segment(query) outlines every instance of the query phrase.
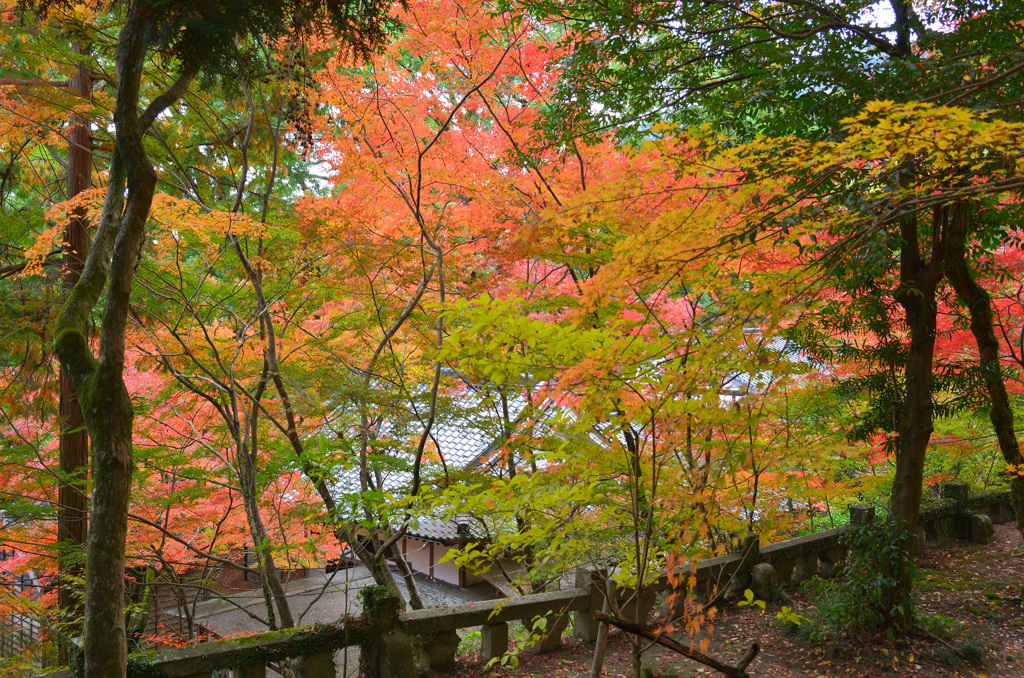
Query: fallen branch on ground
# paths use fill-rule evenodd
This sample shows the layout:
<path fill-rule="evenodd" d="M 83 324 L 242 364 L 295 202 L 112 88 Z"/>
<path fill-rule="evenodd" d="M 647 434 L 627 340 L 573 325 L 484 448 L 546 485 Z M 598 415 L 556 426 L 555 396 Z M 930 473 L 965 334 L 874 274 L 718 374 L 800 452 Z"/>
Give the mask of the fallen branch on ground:
<path fill-rule="evenodd" d="M 633 634 L 642 636 L 722 673 L 730 678 L 747 678 L 746 668 L 750 665 L 760 651 L 759 643 L 753 643 L 735 666 L 729 666 L 714 658 L 692 649 L 675 640 L 670 637 L 656 632 L 640 624 L 609 615 L 602 612 L 595 612 L 594 616 L 597 621 L 603 621 Z"/>

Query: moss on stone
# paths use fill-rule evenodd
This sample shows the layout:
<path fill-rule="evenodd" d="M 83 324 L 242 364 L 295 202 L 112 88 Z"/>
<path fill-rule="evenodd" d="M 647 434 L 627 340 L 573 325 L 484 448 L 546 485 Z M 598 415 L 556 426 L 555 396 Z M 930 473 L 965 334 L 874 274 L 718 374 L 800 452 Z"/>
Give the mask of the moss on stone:
<path fill-rule="evenodd" d="M 980 506 L 1005 503 L 1007 504 L 1011 503 L 1012 497 L 1011 489 L 996 489 L 994 490 L 986 490 L 972 493 L 968 501 L 968 506 Z"/>
<path fill-rule="evenodd" d="M 238 668 L 246 665 L 278 663 L 288 659 L 324 652 L 333 652 L 348 646 L 362 645 L 374 639 L 385 631 L 365 617 L 340 621 L 335 625 L 319 624 L 299 629 L 286 629 L 235 639 L 222 640 L 211 643 L 183 648 L 194 653 L 190 659 L 201 660 L 201 671 L 213 671 Z M 127 678 L 165 678 L 160 664 L 167 659 L 154 652 L 129 654 L 126 674 Z M 81 678 L 84 674 L 84 657 L 77 651 L 70 665 L 70 678 Z M 271 649 L 266 646 L 278 643 L 278 647 Z"/>
<path fill-rule="evenodd" d="M 922 502 L 919 517 L 921 523 L 937 519 L 960 517 L 968 513 L 970 508 L 975 507 L 989 506 L 993 504 L 1010 504 L 1012 497 L 1010 489 L 989 490 L 972 493 L 966 503 L 947 498 L 941 499 L 930 499 Z"/>
<path fill-rule="evenodd" d="M 933 499 L 922 503 L 919 515 L 919 524 L 942 518 L 949 518 L 961 515 L 965 511 L 962 504 L 952 499 Z"/>

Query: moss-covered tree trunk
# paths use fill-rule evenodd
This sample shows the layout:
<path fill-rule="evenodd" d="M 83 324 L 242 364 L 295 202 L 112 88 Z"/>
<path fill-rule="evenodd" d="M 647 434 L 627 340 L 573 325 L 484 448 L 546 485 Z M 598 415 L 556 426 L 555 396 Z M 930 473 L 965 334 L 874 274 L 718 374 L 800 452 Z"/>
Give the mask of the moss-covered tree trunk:
<path fill-rule="evenodd" d="M 113 244 L 106 303 L 102 313 L 99 359 L 93 359 L 82 333 L 83 317 L 69 327 L 64 313 L 59 324 L 58 350 L 67 370 L 75 376 L 84 415 L 92 442 L 92 512 L 87 544 L 84 636 L 85 678 L 119 678 L 124 675 L 126 659 L 126 634 L 123 607 L 127 517 L 133 468 L 132 449 L 132 403 L 123 379 L 125 333 L 132 276 L 157 179 L 142 147 L 137 110 L 138 90 L 146 47 L 139 22 L 130 12 L 116 48 L 118 95 L 115 111 L 116 140 L 115 151 L 124 169 L 127 197 Z M 68 303 L 69 307 L 80 291 L 98 295 L 103 280 L 83 276 Z M 68 337 L 72 332 L 82 339 L 74 347 Z"/>
<path fill-rule="evenodd" d="M 895 296 L 904 310 L 910 337 L 910 345 L 905 368 L 905 389 L 896 457 L 896 466 L 890 498 L 891 518 L 894 530 L 908 532 L 909 536 L 902 546 L 911 554 L 914 550 L 922 494 L 925 457 L 933 426 L 932 382 L 937 320 L 936 290 L 944 274 L 943 265 L 949 207 L 935 209 L 931 232 L 930 256 L 926 261 L 921 255 L 917 218 L 905 217 L 901 224 L 903 243 L 900 253 L 900 285 Z M 891 611 L 891 624 L 907 629 L 912 624 L 912 613 L 907 604 L 913 584 L 910 571 L 890 573 L 897 583 L 889 592 L 886 609 Z"/>
<path fill-rule="evenodd" d="M 114 114 L 116 137 L 106 199 L 92 247 L 80 277 L 59 314 L 55 331 L 55 352 L 77 390 L 92 445 L 90 521 L 86 548 L 84 622 L 85 678 L 120 678 L 126 674 L 126 639 L 123 607 L 125 588 L 125 544 L 132 475 L 132 403 L 123 378 L 126 329 L 133 274 L 142 243 L 157 178 L 142 144 L 142 133 L 158 114 L 183 93 L 191 76 L 180 79 L 140 115 L 138 109 L 142 71 L 147 48 L 147 14 L 137 1 L 128 9 L 115 54 L 117 77 L 117 96 Z M 87 320 L 104 289 L 107 297 L 101 317 L 98 355 L 94 356 L 83 331 Z"/>
<path fill-rule="evenodd" d="M 947 261 L 947 275 L 958 297 L 968 309 L 970 320 L 970 328 L 979 350 L 979 363 L 990 401 L 990 416 L 1000 449 L 1005 461 L 1016 466 L 1024 466 L 1024 459 L 1015 432 L 1013 411 L 1006 388 L 1000 362 L 1000 344 L 995 332 L 991 299 L 987 291 L 977 283 L 968 265 L 966 255 L 967 221 L 966 217 L 954 220 L 950 233 Z M 1024 476 L 1017 475 L 1011 480 L 1012 500 L 1018 529 L 1024 536 Z"/>
<path fill-rule="evenodd" d="M 90 251 L 81 275 L 57 317 L 54 350 L 77 390 L 92 445 L 92 506 L 86 550 L 84 648 L 86 678 L 122 678 L 126 667 L 125 624 L 123 610 L 125 583 L 125 538 L 133 468 L 132 449 L 132 404 L 124 381 L 125 339 L 132 283 L 155 190 L 156 175 L 143 144 L 143 133 L 159 114 L 182 95 L 200 67 L 224 68 L 250 42 L 273 44 L 278 38 L 309 30 L 310 19 L 330 25 L 338 41 L 363 58 L 386 39 L 394 25 L 389 16 L 392 3 L 381 0 L 362 0 L 358 2 L 280 2 L 265 0 L 234 3 L 227 13 L 221 3 L 190 3 L 149 0 L 130 0 L 117 6 L 124 19 L 114 56 L 116 71 L 114 118 L 115 136 L 107 195 Z M 181 63 L 181 74 L 171 87 L 139 113 L 142 72 L 150 48 L 164 51 L 161 67 Z M 104 289 L 107 295 L 101 318 L 98 354 L 94 356 L 83 329 Z M 43 11 L 66 2 L 34 2 Z"/>

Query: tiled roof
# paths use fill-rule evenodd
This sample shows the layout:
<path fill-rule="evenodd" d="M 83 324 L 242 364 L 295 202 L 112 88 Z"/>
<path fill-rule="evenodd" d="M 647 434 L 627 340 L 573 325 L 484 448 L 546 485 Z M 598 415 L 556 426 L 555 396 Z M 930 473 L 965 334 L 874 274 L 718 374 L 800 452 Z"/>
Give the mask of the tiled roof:
<path fill-rule="evenodd" d="M 730 374 L 725 380 L 720 390 L 723 396 L 732 397 L 741 396 L 748 393 L 761 393 L 771 382 L 776 376 L 769 370 L 756 373 L 747 372 Z M 798 345 L 791 341 L 782 337 L 773 337 L 763 341 L 762 348 L 775 354 L 777 361 L 821 369 Z"/>
<path fill-rule="evenodd" d="M 447 412 L 440 412 L 431 432 L 431 438 L 444 463 L 425 460 L 421 472 L 423 478 L 443 473 L 446 467 L 449 473 L 463 470 L 481 464 L 498 446 L 498 434 L 491 429 L 501 420 L 501 406 L 488 402 L 482 395 L 470 390 L 452 400 Z M 408 534 L 428 541 L 445 542 L 458 541 L 466 536 L 465 527 L 460 534 L 459 523 L 468 526 L 473 523 L 468 517 L 462 521 L 444 521 L 425 516 L 417 518 L 417 527 L 409 529 Z M 396 493 L 405 493 L 411 488 L 412 473 L 404 470 L 382 473 L 382 489 Z M 334 489 L 336 494 L 349 494 L 358 492 L 361 486 L 357 469 L 341 472 L 336 479 Z M 515 396 L 508 400 L 509 417 L 513 420 L 523 412 L 527 404 L 523 396 Z"/>
<path fill-rule="evenodd" d="M 433 541 L 443 543 L 451 543 L 461 541 L 472 536 L 475 531 L 471 519 L 467 516 L 462 519 L 457 518 L 449 521 L 443 521 L 428 517 L 418 517 L 415 526 L 410 526 L 406 533 L 410 537 L 420 538 L 425 541 Z"/>

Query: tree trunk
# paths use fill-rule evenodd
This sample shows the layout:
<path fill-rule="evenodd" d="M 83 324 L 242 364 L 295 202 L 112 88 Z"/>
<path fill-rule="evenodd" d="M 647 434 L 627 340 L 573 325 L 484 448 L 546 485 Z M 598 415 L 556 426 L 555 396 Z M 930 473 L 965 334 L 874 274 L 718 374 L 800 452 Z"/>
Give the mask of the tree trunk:
<path fill-rule="evenodd" d="M 255 551 L 265 597 L 273 600 L 274 605 L 267 601 L 268 620 L 271 631 L 277 627 L 290 628 L 294 626 L 294 621 L 273 555 L 269 548 L 269 537 L 259 510 L 255 466 L 246 446 L 240 444 L 238 458 L 238 469 L 246 514 L 254 544 Z M 273 614 L 276 607 L 279 624 L 276 624 Z"/>
<path fill-rule="evenodd" d="M 967 307 L 970 318 L 970 328 L 979 350 L 979 363 L 990 401 L 990 416 L 1000 449 L 1006 463 L 1024 467 L 1024 459 L 1015 432 L 1013 411 L 1002 374 L 1000 359 L 1000 346 L 994 327 L 991 299 L 987 291 L 976 282 L 968 266 L 966 259 L 967 214 L 963 218 L 955 220 L 951 226 L 947 262 L 947 274 L 957 296 Z M 1017 475 L 1011 480 L 1012 500 L 1018 529 L 1024 536 L 1024 476 Z"/>
<path fill-rule="evenodd" d="M 119 374 L 113 375 L 103 371 L 85 388 L 79 388 L 93 444 L 92 475 L 92 512 L 87 544 L 84 634 L 85 678 L 119 678 L 123 676 L 126 659 L 126 633 L 123 609 L 127 517 L 133 467 L 132 452 L 132 407 L 130 398 Z"/>
<path fill-rule="evenodd" d="M 83 574 L 82 550 L 86 542 L 87 520 L 87 501 L 88 435 L 73 381 L 65 368 L 60 366 L 60 427 L 59 460 L 61 473 L 58 488 L 59 511 L 57 525 L 59 586 L 58 591 L 58 605 L 65 635 L 72 638 L 80 634 L 83 612 L 81 595 L 71 580 Z M 73 114 L 69 120 L 68 183 L 67 198 L 71 199 L 91 186 L 92 138 L 88 120 Z M 64 235 L 63 286 L 67 294 L 79 280 L 89 246 L 89 240 L 83 210 L 76 210 L 70 216 Z M 89 67 L 80 64 L 70 83 L 70 90 L 85 100 L 91 100 L 92 85 Z M 69 660 L 67 640 L 60 642 L 60 657 L 62 662 Z M 75 55 L 86 56 L 88 52 L 76 43 L 73 48 Z M 82 326 L 83 335 L 87 335 L 87 328 Z"/>
<path fill-rule="evenodd" d="M 925 455 L 933 428 L 932 379 L 937 317 L 936 289 L 942 278 L 946 229 L 949 218 L 949 207 L 936 208 L 933 221 L 931 255 L 927 262 L 922 260 L 919 246 L 917 219 L 905 218 L 900 226 L 904 242 L 900 254 L 900 287 L 894 295 L 905 311 L 910 337 L 910 344 L 905 371 L 905 392 L 899 431 L 895 473 L 891 492 L 890 513 L 893 529 L 909 535 L 903 544 L 904 552 L 914 554 L 919 513 L 922 496 Z M 912 622 L 912 612 L 907 604 L 913 584 L 910 572 L 902 568 L 892 574 L 898 584 L 888 592 L 886 609 L 892 624 L 907 630 Z"/>
<path fill-rule="evenodd" d="M 127 198 L 113 246 L 105 306 L 102 314 L 99 356 L 86 388 L 78 387 L 92 443 L 92 507 L 87 547 L 84 637 L 85 678 L 120 678 L 125 675 L 127 647 L 124 613 L 126 530 L 133 469 L 133 406 L 123 378 L 125 334 L 133 275 L 155 189 L 156 175 L 145 152 L 137 110 L 146 43 L 143 21 L 135 11 L 129 11 L 116 51 L 118 94 L 114 117 L 116 132 L 115 152 L 125 167 Z"/>
<path fill-rule="evenodd" d="M 419 593 L 417 584 L 412 570 L 407 561 L 396 544 L 392 544 L 389 550 L 391 557 L 395 562 L 405 584 L 409 594 L 409 606 L 414 610 L 423 609 L 425 605 Z"/>
<path fill-rule="evenodd" d="M 124 611 L 126 530 L 133 469 L 132 448 L 133 405 L 124 382 L 125 336 L 133 276 L 155 190 L 156 176 L 141 141 L 145 128 L 184 91 L 195 72 L 184 74 L 140 115 L 138 109 L 142 71 L 147 47 L 148 14 L 133 2 L 120 33 L 116 52 L 117 92 L 114 118 L 116 137 L 106 198 L 92 247 L 79 279 L 57 317 L 55 332 L 55 352 L 76 387 L 92 445 L 92 502 L 86 550 L 84 632 L 85 678 L 124 678 L 127 658 Z M 98 358 L 94 356 L 82 329 L 105 288 L 107 293 L 102 316 Z"/>

